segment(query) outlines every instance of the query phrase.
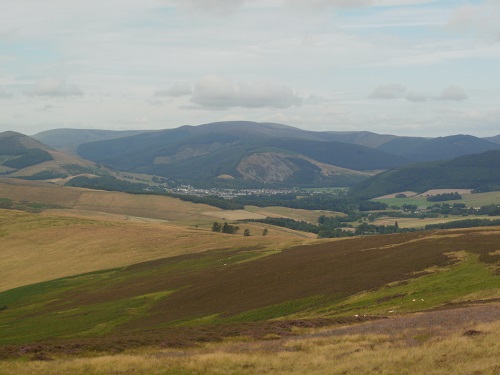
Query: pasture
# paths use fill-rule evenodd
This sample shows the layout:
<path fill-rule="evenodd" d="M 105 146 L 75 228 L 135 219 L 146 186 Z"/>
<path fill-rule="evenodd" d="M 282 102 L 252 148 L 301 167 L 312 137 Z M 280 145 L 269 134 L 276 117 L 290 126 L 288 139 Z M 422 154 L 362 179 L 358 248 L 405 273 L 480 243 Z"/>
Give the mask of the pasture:
<path fill-rule="evenodd" d="M 447 203 L 451 204 L 456 203 L 463 203 L 470 207 L 477 207 L 495 204 L 500 205 L 500 192 L 496 191 L 494 192 L 467 194 L 463 194 L 461 200 L 457 200 L 442 202 L 428 202 L 425 195 L 413 196 L 405 198 L 396 198 L 393 194 L 392 197 L 382 197 L 374 199 L 378 202 L 382 202 L 387 204 L 390 206 L 396 206 L 401 207 L 404 205 L 416 205 L 419 207 L 424 207 L 438 203 Z M 451 189 L 440 189 L 433 192 L 442 194 L 442 192 L 455 191 L 460 189 L 449 190 Z"/>

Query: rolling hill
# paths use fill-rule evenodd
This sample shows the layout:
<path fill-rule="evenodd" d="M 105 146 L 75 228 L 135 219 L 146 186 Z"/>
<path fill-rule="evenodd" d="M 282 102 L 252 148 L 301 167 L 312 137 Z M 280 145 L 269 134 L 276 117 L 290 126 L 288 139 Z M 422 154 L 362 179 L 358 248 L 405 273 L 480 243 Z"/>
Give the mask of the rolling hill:
<path fill-rule="evenodd" d="M 84 158 L 108 165 L 117 169 L 140 173 L 146 173 L 173 178 L 196 185 L 221 184 L 230 184 L 236 186 L 282 185 L 289 186 L 350 186 L 368 177 L 367 170 L 377 170 L 390 168 L 402 164 L 408 160 L 363 146 L 325 140 L 322 133 L 308 132 L 278 124 L 262 124 L 246 122 L 225 122 L 195 126 L 185 126 L 175 129 L 142 134 L 136 136 L 79 145 L 78 152 Z"/>
<path fill-rule="evenodd" d="M 147 131 L 134 130 L 128 131 L 116 131 L 92 129 L 76 129 L 63 128 L 59 129 L 54 129 L 41 132 L 34 135 L 31 137 L 57 150 L 75 155 L 77 149 L 80 144 L 103 140 L 112 139 L 135 135 L 142 133 Z"/>
<path fill-rule="evenodd" d="M 500 145 L 487 140 L 468 135 L 454 135 L 445 137 L 431 138 L 402 137 L 391 140 L 377 147 L 377 149 L 390 153 L 405 157 L 411 160 L 420 162 L 425 161 L 446 160 L 465 155 L 476 154 L 491 150 L 500 150 Z"/>
<path fill-rule="evenodd" d="M 182 256 L 170 252 L 168 237 L 175 235 L 169 227 L 143 226 L 143 231 L 152 237 L 146 239 L 147 251 L 158 255 L 165 251 L 165 258 L 132 264 L 117 259 L 128 266 L 116 267 L 117 261 L 112 255 L 124 246 L 131 255 L 134 247 L 138 246 L 140 228 L 131 226 L 129 235 L 124 225 L 48 217 L 33 218 L 26 214 L 18 214 L 18 221 L 36 224 L 41 220 L 39 230 L 47 229 L 45 236 L 56 236 L 64 246 L 70 246 L 71 240 L 80 241 L 94 233 L 92 253 L 71 252 L 72 256 L 80 257 L 81 263 L 86 260 L 100 261 L 101 271 L 67 277 L 12 289 L 0 293 L 1 306 L 0 325 L 4 327 L 0 342 L 0 352 L 8 350 L 4 345 L 43 345 L 47 348 L 70 347 L 74 344 L 94 350 L 105 350 L 116 346 L 187 345 L 227 336 L 237 336 L 277 324 L 293 327 L 299 319 L 305 324 L 319 320 L 353 322 L 357 316 L 367 315 L 385 317 L 392 312 L 403 313 L 441 307 L 455 300 L 475 301 L 482 298 L 484 302 L 493 301 L 498 287 L 498 278 L 490 268 L 498 264 L 498 228 L 381 236 L 313 243 L 280 250 L 269 251 L 255 242 L 255 238 L 239 239 L 239 246 L 223 244 L 234 236 L 192 230 L 179 233 L 176 240 L 188 236 L 192 245 L 198 243 L 193 238 L 211 242 L 220 239 L 221 247 L 199 253 L 199 247 Z M 15 222 L 8 222 L 6 238 L 13 240 L 20 229 Z M 8 253 L 10 262 L 19 255 Z M 19 261 L 12 266 L 22 269 L 23 264 Z M 104 269 L 106 262 L 116 268 Z M 50 252 L 42 259 L 51 260 Z M 69 263 L 78 264 L 76 259 Z"/>
<path fill-rule="evenodd" d="M 497 135 L 497 136 L 482 138 L 484 139 L 491 142 L 495 143 L 500 144 L 500 135 Z"/>
<path fill-rule="evenodd" d="M 94 163 L 53 149 L 37 140 L 20 133 L 12 132 L 11 131 L 0 133 L 0 174 L 8 177 L 19 178 L 29 180 L 48 180 L 58 183 L 63 183 L 69 178 L 73 176 L 84 175 L 92 176 L 99 175 L 109 175 L 111 172 L 105 168 Z"/>
<path fill-rule="evenodd" d="M 350 194 L 365 198 L 371 198 L 399 192 L 412 190 L 421 193 L 431 189 L 454 188 L 474 189 L 484 191 L 500 189 L 500 151 L 489 151 L 479 154 L 462 156 L 451 160 L 416 164 L 393 169 L 372 177 L 351 189 Z"/>

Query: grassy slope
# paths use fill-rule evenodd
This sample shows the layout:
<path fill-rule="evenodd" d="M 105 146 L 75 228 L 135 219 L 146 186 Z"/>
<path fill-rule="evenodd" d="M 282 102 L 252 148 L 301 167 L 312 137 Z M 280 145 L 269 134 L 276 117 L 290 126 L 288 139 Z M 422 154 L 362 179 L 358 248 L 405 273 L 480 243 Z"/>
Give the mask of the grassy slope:
<path fill-rule="evenodd" d="M 47 214 L 34 214 L 0 209 L 0 238 L 2 245 L 2 262 L 0 262 L 0 291 L 19 286 L 65 276 L 115 267 L 121 267 L 143 261 L 222 248 L 237 248 L 242 246 L 282 247 L 305 240 L 288 232 L 272 229 L 266 237 L 259 236 L 245 237 L 238 235 L 233 236 L 213 233 L 207 227 L 191 228 L 166 223 L 118 221 L 117 216 L 85 212 L 85 213 L 57 211 L 75 217 Z M 256 227 L 250 231 L 257 233 L 260 228 Z M 130 218 L 124 215 L 123 219 Z"/>
<path fill-rule="evenodd" d="M 434 312 L 370 323 L 347 329 L 325 329 L 309 334 L 280 339 L 252 341 L 232 339 L 222 343 L 201 345 L 196 348 L 185 349 L 143 348 L 128 351 L 124 353 L 99 357 L 68 358 L 50 355 L 56 361 L 28 361 L 24 360 L 4 362 L 0 364 L 6 374 L 115 374 L 195 374 L 283 374 L 290 375 L 315 374 L 319 375 L 346 374 L 406 374 L 467 375 L 474 374 L 495 375 L 499 371 L 497 338 L 500 334 L 500 324 L 494 317 L 494 311 L 475 307 L 455 310 L 443 314 Z M 463 333 L 473 331 L 478 333 L 472 337 Z M 470 322 L 470 316 L 474 316 L 477 322 Z M 29 354 L 36 358 L 44 354 Z"/>
<path fill-rule="evenodd" d="M 11 290 L 0 294 L 0 304 L 9 307 L 0 313 L 0 325 L 5 330 L 0 343 L 25 343 L 52 338 L 82 340 L 86 337 L 109 335 L 111 341 L 128 336 L 140 338 L 142 343 L 157 342 L 158 336 L 173 335 L 182 341 L 189 331 L 202 341 L 205 328 L 210 338 L 220 329 L 220 323 L 233 324 L 268 321 L 279 318 L 304 318 L 311 319 L 368 314 L 388 315 L 389 311 L 404 312 L 424 310 L 458 300 L 497 298 L 500 284 L 494 268 L 498 267 L 500 231 L 497 227 L 489 229 L 418 233 L 331 241 L 274 252 L 253 246 L 234 245 L 210 252 L 187 255 L 133 265 L 126 268 L 62 279 Z M 451 259 L 448 253 L 457 253 Z"/>

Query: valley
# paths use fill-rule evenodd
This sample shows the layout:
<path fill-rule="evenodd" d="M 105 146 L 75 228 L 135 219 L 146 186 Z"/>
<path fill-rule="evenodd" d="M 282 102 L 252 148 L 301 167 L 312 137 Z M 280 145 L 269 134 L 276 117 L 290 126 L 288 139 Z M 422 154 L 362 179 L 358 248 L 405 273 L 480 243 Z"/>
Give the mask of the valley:
<path fill-rule="evenodd" d="M 185 145 L 170 146 L 179 151 L 152 164 L 165 168 L 181 162 L 166 174 L 150 174 L 149 166 L 120 170 L 113 166 L 78 158 L 78 138 L 70 137 L 71 157 L 15 133 L 0 139 L 20 145 L 19 156 L 8 148 L 2 161 L 27 160 L 35 164 L 14 170 L 6 169 L 0 179 L 0 237 L 2 248 L 0 291 L 0 373 L 106 373 L 112 365 L 117 372 L 158 373 L 297 373 L 313 365 L 318 373 L 330 373 L 334 357 L 338 373 L 378 368 L 389 373 L 400 366 L 398 361 L 374 359 L 389 352 L 408 361 L 407 369 L 413 373 L 423 362 L 412 358 L 433 358 L 423 368 L 437 368 L 464 374 L 472 368 L 491 375 L 498 370 L 494 338 L 499 332 L 500 194 L 497 190 L 497 150 L 442 162 L 391 167 L 387 172 L 370 168 L 376 165 L 342 158 L 355 150 L 368 159 L 376 154 L 332 141 L 334 134 L 317 134 L 271 124 L 247 127 L 247 132 L 287 133 L 293 139 L 268 141 L 266 147 L 247 139 L 238 146 L 236 130 L 247 124 L 221 123 L 173 132 Z M 115 134 L 79 132 L 95 141 L 101 135 L 108 138 L 122 163 L 128 160 L 122 148 L 138 150 L 144 137 L 150 149 L 160 134 Z M 399 177 L 401 172 L 411 177 L 416 167 L 420 172 L 455 166 L 453 185 L 443 186 L 440 179 L 419 186 Z M 211 128 L 226 130 L 229 150 L 222 146 L 190 147 L 191 138 L 221 141 Z M 182 165 L 185 174 L 196 175 L 198 168 L 214 167 L 205 180 L 186 180 L 172 172 Z M 373 145 L 397 140 L 373 135 L 348 138 Z M 41 161 L 24 157 L 34 154 L 25 144 L 47 153 L 53 160 Z M 460 357 L 462 352 L 481 350 L 474 359 Z M 233 169 L 215 168 L 216 156 Z M 245 150 L 241 160 L 227 157 L 237 150 Z M 475 181 L 468 174 L 472 167 L 477 169 Z M 340 175 L 336 182 L 318 179 Z M 363 361 L 353 368 L 350 361 Z"/>

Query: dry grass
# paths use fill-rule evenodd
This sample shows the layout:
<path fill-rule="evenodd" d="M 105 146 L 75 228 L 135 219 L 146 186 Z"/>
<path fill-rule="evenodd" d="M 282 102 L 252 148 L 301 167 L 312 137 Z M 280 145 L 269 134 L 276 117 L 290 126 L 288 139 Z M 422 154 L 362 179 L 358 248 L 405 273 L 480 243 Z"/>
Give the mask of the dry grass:
<path fill-rule="evenodd" d="M 10 289 L 15 287 L 81 273 L 124 266 L 149 260 L 225 248 L 238 248 L 244 246 L 258 246 L 275 249 L 294 245 L 303 240 L 299 237 L 292 238 L 291 234 L 271 230 L 267 237 L 260 236 L 242 237 L 242 235 L 226 235 L 199 228 L 189 228 L 167 223 L 145 223 L 116 221 L 114 216 L 105 215 L 100 219 L 98 214 L 92 219 L 60 216 L 49 214 L 34 214 L 0 209 L 0 233 L 2 248 L 2 262 L 0 262 L 0 291 Z"/>
<path fill-rule="evenodd" d="M 266 340 L 251 341 L 239 339 L 187 349 L 140 348 L 123 354 L 81 358 L 53 357 L 39 353 L 33 355 L 34 361 L 0 361 L 0 374 L 128 374 L 311 374 L 455 374 L 459 375 L 484 374 L 498 374 L 500 370 L 499 350 L 500 323 L 498 313 L 482 312 L 480 307 L 472 308 L 412 315 L 387 321 L 371 322 L 356 326 L 354 331 L 323 330 L 293 338 L 270 337 Z"/>
<path fill-rule="evenodd" d="M 284 207 L 266 207 L 246 206 L 245 210 L 261 215 L 264 217 L 279 217 L 290 218 L 295 220 L 311 222 L 317 225 L 318 219 L 321 215 L 330 216 L 345 216 L 345 214 L 332 211 L 318 210 L 312 210 L 296 209 Z"/>

